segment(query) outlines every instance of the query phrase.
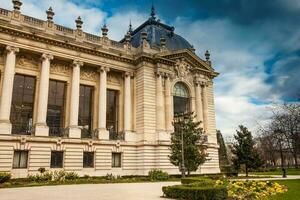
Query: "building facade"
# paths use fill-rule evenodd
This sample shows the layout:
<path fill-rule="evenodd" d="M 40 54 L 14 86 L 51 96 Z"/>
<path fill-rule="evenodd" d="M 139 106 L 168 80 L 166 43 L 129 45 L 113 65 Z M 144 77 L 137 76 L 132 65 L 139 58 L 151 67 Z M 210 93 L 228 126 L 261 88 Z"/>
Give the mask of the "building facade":
<path fill-rule="evenodd" d="M 106 24 L 102 28 L 102 36 L 97 36 L 82 31 L 83 22 L 79 17 L 75 20 L 76 30 L 55 24 L 53 20 L 55 14 L 51 7 L 45 13 L 45 21 L 21 14 L 22 1 L 13 0 L 13 11 L 0 9 L 0 68 L 1 72 L 0 93 L 0 171 L 9 171 L 16 177 L 25 177 L 31 173 L 36 173 L 40 167 L 49 170 L 65 169 L 84 175 L 100 176 L 109 173 L 117 175 L 146 175 L 150 169 L 161 169 L 172 174 L 179 173 L 178 167 L 172 165 L 169 161 L 170 136 L 173 130 L 172 124 L 174 113 L 190 111 L 195 112 L 207 137 L 206 145 L 209 158 L 196 173 L 219 173 L 218 150 L 216 135 L 213 84 L 213 78 L 219 74 L 212 68 L 208 51 L 205 60 L 198 57 L 193 48 L 185 39 L 174 33 L 174 28 L 157 21 L 153 8 L 149 19 L 133 31 L 131 26 L 120 42 L 109 39 Z"/>

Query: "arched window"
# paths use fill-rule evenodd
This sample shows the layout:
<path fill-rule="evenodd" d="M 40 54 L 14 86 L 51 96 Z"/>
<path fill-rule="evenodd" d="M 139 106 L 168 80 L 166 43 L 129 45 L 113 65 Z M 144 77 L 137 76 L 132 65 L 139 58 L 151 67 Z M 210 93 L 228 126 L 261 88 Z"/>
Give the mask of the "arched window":
<path fill-rule="evenodd" d="M 190 111 L 190 106 L 189 93 L 187 88 L 185 84 L 181 82 L 179 82 L 175 84 L 173 91 L 173 98 L 174 114 L 185 113 Z"/>

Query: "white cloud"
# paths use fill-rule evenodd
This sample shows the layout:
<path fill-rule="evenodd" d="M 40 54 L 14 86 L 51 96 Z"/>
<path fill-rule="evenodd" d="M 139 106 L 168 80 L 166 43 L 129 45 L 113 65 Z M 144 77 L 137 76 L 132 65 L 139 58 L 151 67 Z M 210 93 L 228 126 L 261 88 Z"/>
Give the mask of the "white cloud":
<path fill-rule="evenodd" d="M 136 28 L 143 23 L 147 19 L 147 15 L 143 13 L 141 13 L 134 11 L 121 11 L 123 12 L 116 13 L 112 16 L 107 19 L 107 23 L 109 30 L 109 38 L 113 39 L 118 41 L 122 39 L 128 30 L 129 26 L 129 22 L 131 21 L 133 29 Z"/>
<path fill-rule="evenodd" d="M 217 71 L 221 73 L 215 80 L 215 94 L 216 116 L 217 127 L 224 135 L 232 135 L 240 124 L 246 125 L 250 130 L 255 131 L 259 124 L 264 124 L 270 115 L 270 111 L 266 107 L 271 104 L 259 104 L 252 99 L 264 102 L 274 101 L 279 97 L 275 95 L 270 95 L 272 87 L 265 82 L 268 76 L 264 71 L 264 61 L 272 56 L 272 50 L 266 41 L 264 41 L 264 35 L 257 33 L 253 33 L 249 27 L 245 27 L 242 29 L 233 24 L 227 19 L 210 19 L 191 22 L 179 17 L 175 22 L 176 32 L 188 39 L 188 41 L 194 45 L 201 58 L 206 49 L 210 49 L 213 65 Z"/>

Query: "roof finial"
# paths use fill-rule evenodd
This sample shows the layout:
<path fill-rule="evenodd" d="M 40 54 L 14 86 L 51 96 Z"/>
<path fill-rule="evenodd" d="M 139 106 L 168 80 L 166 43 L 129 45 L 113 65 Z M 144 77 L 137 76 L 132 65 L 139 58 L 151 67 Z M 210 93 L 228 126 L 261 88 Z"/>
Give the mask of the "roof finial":
<path fill-rule="evenodd" d="M 128 32 L 131 33 L 132 33 L 132 27 L 131 20 L 130 18 L 129 28 Z"/>
<path fill-rule="evenodd" d="M 155 10 L 154 5 L 152 0 L 151 15 L 150 13 L 151 19 L 155 19 L 156 17 L 155 18 L 156 13 L 155 15 Z"/>

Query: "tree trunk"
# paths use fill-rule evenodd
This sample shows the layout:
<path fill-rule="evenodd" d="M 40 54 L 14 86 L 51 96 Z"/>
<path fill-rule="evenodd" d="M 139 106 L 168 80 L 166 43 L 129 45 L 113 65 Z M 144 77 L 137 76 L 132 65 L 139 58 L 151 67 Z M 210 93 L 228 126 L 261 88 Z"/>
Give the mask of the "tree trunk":
<path fill-rule="evenodd" d="M 298 169 L 298 160 L 297 153 L 293 153 L 293 155 L 295 163 L 295 168 Z"/>
<path fill-rule="evenodd" d="M 248 168 L 247 164 L 245 165 L 246 171 L 246 177 L 248 177 Z"/>

